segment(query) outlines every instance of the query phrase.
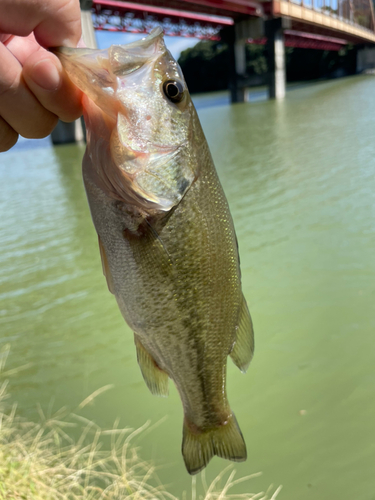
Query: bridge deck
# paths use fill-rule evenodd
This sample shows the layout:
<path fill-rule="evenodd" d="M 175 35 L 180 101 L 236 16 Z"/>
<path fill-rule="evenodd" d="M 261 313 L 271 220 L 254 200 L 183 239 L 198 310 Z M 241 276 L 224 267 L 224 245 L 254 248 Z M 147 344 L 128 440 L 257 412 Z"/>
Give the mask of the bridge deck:
<path fill-rule="evenodd" d="M 347 19 L 341 18 L 336 15 L 329 12 L 326 13 L 307 6 L 297 4 L 287 0 L 274 0 L 273 5 L 273 13 L 276 17 L 280 16 L 289 18 L 292 23 L 292 28 L 311 33 L 315 33 L 325 35 L 345 38 L 349 42 L 355 43 L 364 42 L 375 42 L 375 31 L 367 28 Z M 370 23 L 373 15 L 371 11 Z"/>
<path fill-rule="evenodd" d="M 324 36 L 339 38 L 351 43 L 375 42 L 375 27 L 372 0 L 268 0 L 264 1 L 248 0 L 140 0 L 135 1 L 107 0 L 92 0 L 97 15 L 106 11 L 123 16 L 125 12 L 132 12 L 134 16 L 144 19 L 147 15 L 160 20 L 167 18 L 179 18 L 190 24 L 197 22 L 214 25 L 226 25 L 230 19 L 236 21 L 249 17 L 282 17 L 289 20 L 288 28 L 296 31 Z M 220 23 L 220 18 L 225 17 L 227 20 Z M 195 14 L 189 16 L 189 12 Z"/>

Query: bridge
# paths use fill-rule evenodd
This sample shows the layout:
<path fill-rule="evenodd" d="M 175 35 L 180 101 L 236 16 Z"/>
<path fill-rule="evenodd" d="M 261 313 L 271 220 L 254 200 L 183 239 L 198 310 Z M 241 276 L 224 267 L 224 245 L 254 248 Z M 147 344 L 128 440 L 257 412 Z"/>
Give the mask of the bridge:
<path fill-rule="evenodd" d="M 138 0 L 134 2 L 123 0 L 80 0 L 84 39 L 88 47 L 96 47 L 94 30 L 120 31 L 138 33 L 148 33 L 157 25 L 161 25 L 167 35 L 194 37 L 199 39 L 222 40 L 229 45 L 231 57 L 231 67 L 227 69 L 231 74 L 231 102 L 241 102 L 245 100 L 246 90 L 246 66 L 245 47 L 247 43 L 267 44 L 268 64 L 268 97 L 279 99 L 284 97 L 286 84 L 285 53 L 285 46 L 337 51 L 349 43 L 354 44 L 357 48 L 357 69 L 375 68 L 375 26 L 372 0 Z M 82 136 L 81 123 L 65 124 L 60 121 L 52 135 L 52 142 L 57 143 L 73 142 Z"/>
<path fill-rule="evenodd" d="M 199 38 L 206 38 L 215 39 L 220 28 L 227 25 L 232 25 L 247 18 L 261 18 L 265 20 L 281 17 L 288 20 L 293 30 L 327 36 L 344 36 L 347 41 L 355 43 L 363 41 L 375 42 L 373 6 L 371 0 L 269 0 L 265 1 L 239 0 L 142 0 L 135 2 L 116 0 L 92 0 L 95 29 L 106 29 L 120 31 L 143 32 L 147 33 L 150 26 L 156 23 L 163 24 L 166 29 L 180 36 L 195 36 Z"/>
<path fill-rule="evenodd" d="M 140 0 L 136 2 L 117 0 L 81 0 L 82 8 L 91 11 L 95 30 L 123 31 L 137 33 L 148 33 L 158 24 L 163 26 L 166 35 L 194 37 L 201 39 L 222 40 L 229 44 L 232 54 L 232 101 L 237 102 L 245 99 L 245 90 L 243 86 L 245 71 L 245 43 L 258 43 L 267 44 L 269 74 L 268 83 L 270 98 L 282 98 L 285 94 L 285 46 L 337 51 L 349 43 L 358 46 L 358 67 L 375 66 L 375 49 L 368 50 L 375 42 L 375 27 L 374 12 L 372 0 L 182 0 Z"/>

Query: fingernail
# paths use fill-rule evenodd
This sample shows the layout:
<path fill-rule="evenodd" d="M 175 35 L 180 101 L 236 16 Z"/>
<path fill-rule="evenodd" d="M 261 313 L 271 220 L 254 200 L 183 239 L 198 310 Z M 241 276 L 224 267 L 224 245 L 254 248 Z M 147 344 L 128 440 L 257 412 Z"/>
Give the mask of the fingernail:
<path fill-rule="evenodd" d="M 49 59 L 45 59 L 36 63 L 33 67 L 32 73 L 30 75 L 33 81 L 39 86 L 45 90 L 49 91 L 53 91 L 57 90 L 60 85 L 61 81 L 61 77 L 59 72 L 55 65 Z"/>
<path fill-rule="evenodd" d="M 77 43 L 69 39 L 66 39 L 62 41 L 61 46 L 71 48 L 75 48 L 77 47 Z"/>

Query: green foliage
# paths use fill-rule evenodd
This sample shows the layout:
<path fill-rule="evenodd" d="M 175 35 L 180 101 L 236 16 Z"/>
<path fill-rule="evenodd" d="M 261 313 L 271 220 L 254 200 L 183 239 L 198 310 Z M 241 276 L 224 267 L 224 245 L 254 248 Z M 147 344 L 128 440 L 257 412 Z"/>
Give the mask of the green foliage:
<path fill-rule="evenodd" d="M 184 73 L 185 78 L 191 93 L 227 89 L 229 84 L 229 73 L 230 61 L 229 52 L 227 44 L 207 40 L 203 40 L 193 47 L 182 52 L 178 61 Z"/>
<path fill-rule="evenodd" d="M 212 91 L 219 90 L 224 90 L 228 88 L 231 76 L 230 71 L 230 54 L 228 45 L 221 42 L 204 40 L 197 43 L 197 45 L 182 52 L 178 61 L 182 69 L 190 91 L 191 93 Z M 265 75 L 267 71 L 267 64 L 264 46 L 251 44 L 246 47 L 246 68 L 248 76 L 261 75 Z"/>
<path fill-rule="evenodd" d="M 337 76 L 342 76 L 355 73 L 356 69 L 356 62 L 355 49 L 351 46 L 345 46 L 341 51 L 327 51 L 311 49 L 293 48 L 286 48 L 286 59 L 287 81 L 296 81 L 309 80 L 321 78 L 329 78 Z"/>
<path fill-rule="evenodd" d="M 215 41 L 200 41 L 197 45 L 182 52 L 178 61 L 184 73 L 190 92 L 203 92 L 228 89 L 230 83 L 231 75 L 231 61 L 229 48 L 227 44 Z M 346 46 L 340 52 L 310 49 L 292 48 L 286 48 L 286 59 L 287 81 L 293 81 L 310 80 L 352 74 L 356 72 L 355 50 L 350 46 Z M 248 44 L 246 48 L 246 69 L 245 86 L 251 86 L 253 82 L 257 85 L 265 83 L 267 71 L 267 53 L 265 45 Z"/>
<path fill-rule="evenodd" d="M 267 62 L 266 51 L 265 45 L 250 44 L 246 46 L 246 64 L 247 74 L 252 75 L 265 75 L 268 70 Z"/>

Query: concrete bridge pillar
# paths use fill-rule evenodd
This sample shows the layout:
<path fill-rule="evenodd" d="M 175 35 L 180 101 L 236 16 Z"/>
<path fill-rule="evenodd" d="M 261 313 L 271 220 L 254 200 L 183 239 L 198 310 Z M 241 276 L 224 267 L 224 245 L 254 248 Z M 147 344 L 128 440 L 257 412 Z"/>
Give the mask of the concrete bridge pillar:
<path fill-rule="evenodd" d="M 60 120 L 51 134 L 52 144 L 64 144 L 78 142 L 83 140 L 85 135 L 83 118 L 82 118 L 70 123 L 63 122 Z M 85 44 L 88 48 L 97 48 L 94 29 L 91 14 L 92 0 L 80 0 L 81 8 L 81 13 L 82 33 Z"/>
<path fill-rule="evenodd" d="M 264 23 L 262 19 L 258 18 L 250 18 L 236 23 L 232 26 L 223 29 L 221 33 L 221 39 L 228 44 L 230 57 L 230 83 L 231 103 L 244 102 L 246 99 L 246 43 L 249 38 L 260 38 L 264 36 Z"/>
<path fill-rule="evenodd" d="M 265 21 L 259 18 L 252 18 L 235 23 L 235 25 L 224 29 L 221 33 L 221 38 L 229 45 L 230 56 L 231 76 L 230 81 L 231 103 L 242 102 L 246 101 L 246 43 L 249 38 L 256 39 L 267 37 L 268 71 L 267 79 L 268 81 L 268 97 L 274 99 L 280 99 L 284 98 L 286 89 L 286 72 L 284 39 L 283 30 L 288 27 L 288 21 L 281 18 L 272 19 Z"/>
<path fill-rule="evenodd" d="M 281 99 L 285 97 L 286 87 L 286 75 L 285 52 L 283 28 L 283 21 L 281 18 L 277 18 L 266 21 L 265 26 L 265 31 L 267 39 L 268 69 L 268 92 L 269 98 L 276 99 Z"/>
<path fill-rule="evenodd" d="M 234 72 L 232 73 L 232 77 L 230 85 L 231 97 L 231 103 L 241 102 L 245 102 L 246 98 L 246 89 L 244 85 L 244 81 L 246 74 L 246 47 L 245 42 L 236 40 L 234 43 L 233 48 Z"/>
<path fill-rule="evenodd" d="M 375 69 L 375 46 L 364 46 L 357 47 L 357 64 L 356 62 L 357 68 L 356 68 L 358 74 L 366 70 L 371 69 Z"/>

